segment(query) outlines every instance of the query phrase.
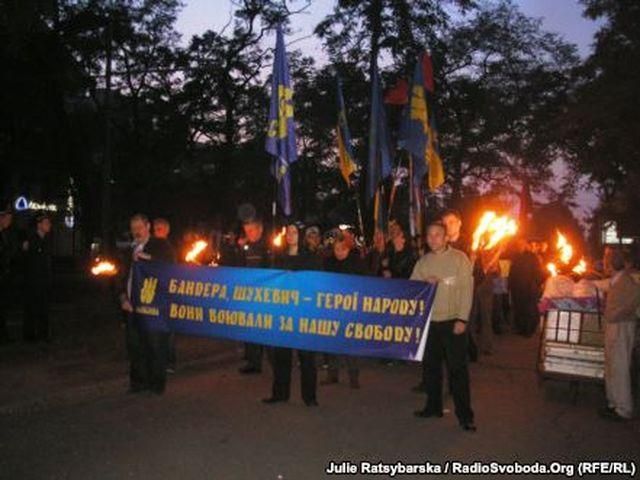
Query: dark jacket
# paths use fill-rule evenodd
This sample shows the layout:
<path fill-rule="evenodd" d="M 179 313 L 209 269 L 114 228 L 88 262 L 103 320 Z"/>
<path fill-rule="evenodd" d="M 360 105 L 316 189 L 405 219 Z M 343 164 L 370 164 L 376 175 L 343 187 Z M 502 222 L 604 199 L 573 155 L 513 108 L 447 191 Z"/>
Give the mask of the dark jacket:
<path fill-rule="evenodd" d="M 9 227 L 0 231 L 0 285 L 11 281 L 15 272 L 20 247 L 17 233 L 13 227 Z"/>
<path fill-rule="evenodd" d="M 526 251 L 514 256 L 510 270 L 508 279 L 509 289 L 513 292 L 517 292 L 523 294 L 536 295 L 539 290 L 544 279 L 544 273 L 537 256 L 530 252 Z"/>
<path fill-rule="evenodd" d="M 34 286 L 39 285 L 45 287 L 51 285 L 52 281 L 52 246 L 49 234 L 43 237 L 34 232 L 28 236 L 24 247 L 25 259 L 25 280 L 28 285 Z"/>
<path fill-rule="evenodd" d="M 281 254 L 275 257 L 275 267 L 280 269 L 289 270 L 310 270 L 319 271 L 323 270 L 323 258 L 318 254 L 313 253 L 303 249 L 296 255 Z"/>
<path fill-rule="evenodd" d="M 403 278 L 407 279 L 410 277 L 417 259 L 417 258 L 412 248 L 405 246 L 405 248 L 399 252 L 392 248 L 389 253 L 389 264 L 388 269 L 392 278 Z"/>
<path fill-rule="evenodd" d="M 368 275 L 368 270 L 365 263 L 354 249 L 352 250 L 344 260 L 339 260 L 333 255 L 325 260 L 324 266 L 324 270 L 328 272 L 361 275 Z"/>
<path fill-rule="evenodd" d="M 234 254 L 227 257 L 233 259 L 233 263 L 229 262 L 225 262 L 224 265 L 257 268 L 271 268 L 273 261 L 272 254 L 269 248 L 269 246 L 264 236 L 260 240 L 254 243 L 247 242 L 242 246 L 238 246 L 238 247 Z"/>
<path fill-rule="evenodd" d="M 149 255 L 152 261 L 158 261 L 170 263 L 175 263 L 176 259 L 175 251 L 171 245 L 167 240 L 154 237 L 150 237 L 141 252 Z M 117 280 L 117 290 L 119 298 L 122 299 L 122 294 L 127 296 L 127 285 L 133 261 L 133 255 L 134 247 L 130 246 L 124 253 L 123 258 L 121 263 L 122 267 Z"/>

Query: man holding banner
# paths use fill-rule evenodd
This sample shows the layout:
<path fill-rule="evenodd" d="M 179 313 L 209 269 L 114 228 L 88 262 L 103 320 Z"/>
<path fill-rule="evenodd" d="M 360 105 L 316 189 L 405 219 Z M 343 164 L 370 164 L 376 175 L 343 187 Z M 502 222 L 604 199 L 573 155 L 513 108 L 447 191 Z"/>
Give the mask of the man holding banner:
<path fill-rule="evenodd" d="M 244 236 L 239 239 L 240 253 L 239 259 L 241 267 L 260 268 L 268 268 L 272 266 L 272 255 L 269 249 L 269 246 L 264 234 L 264 228 L 262 220 L 254 216 L 252 216 L 244 220 L 243 225 Z M 251 343 L 246 342 L 245 345 L 245 357 L 247 364 L 239 369 L 240 373 L 245 374 L 252 374 L 261 373 L 262 368 L 263 346 L 259 344 Z"/>
<path fill-rule="evenodd" d="M 125 266 L 122 270 L 126 277 L 120 279 L 119 300 L 126 317 L 126 336 L 127 348 L 130 364 L 129 374 L 130 382 L 129 393 L 136 393 L 147 391 L 160 395 L 164 392 L 166 381 L 166 371 L 168 356 L 168 341 L 169 335 L 167 329 L 151 329 L 139 314 L 134 311 L 135 300 L 133 295 L 135 290 L 134 267 L 137 262 L 154 260 L 170 263 L 175 263 L 175 254 L 170 244 L 164 239 L 156 238 L 151 236 L 151 225 L 147 216 L 138 213 L 130 219 L 130 228 L 133 239 L 133 243 L 125 258 Z"/>
<path fill-rule="evenodd" d="M 443 416 L 442 394 L 443 374 L 443 363 L 445 363 L 449 374 L 450 386 L 454 401 L 456 415 L 462 428 L 467 431 L 475 431 L 474 416 L 470 403 L 469 376 L 467 362 L 467 326 L 473 298 L 473 280 L 471 263 L 464 253 L 447 245 L 446 228 L 441 222 L 434 222 L 427 227 L 427 241 L 431 252 L 423 256 L 414 267 L 411 279 L 437 284 L 436 294 L 433 306 L 431 322 L 425 353 L 426 371 L 427 402 L 425 408 L 415 412 L 415 416 L 423 418 L 433 417 L 438 418 Z"/>

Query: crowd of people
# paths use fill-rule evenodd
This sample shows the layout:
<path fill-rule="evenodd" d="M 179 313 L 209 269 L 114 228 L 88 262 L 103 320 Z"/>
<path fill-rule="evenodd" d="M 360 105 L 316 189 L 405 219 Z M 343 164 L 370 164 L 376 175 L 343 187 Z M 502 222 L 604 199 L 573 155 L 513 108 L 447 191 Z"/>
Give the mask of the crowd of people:
<path fill-rule="evenodd" d="M 544 267 L 549 250 L 543 242 L 529 242 L 517 237 L 508 248 L 472 251 L 459 211 L 449 210 L 427 225 L 424 243 L 417 242 L 400 222 L 391 221 L 387 232 L 375 231 L 371 247 L 364 246 L 353 228 L 342 225 L 323 233 L 318 225 L 292 222 L 287 225 L 281 243 L 276 245 L 261 219 L 254 214 L 241 220 L 241 231 L 217 236 L 218 242 L 201 260 L 203 264 L 293 270 L 316 270 L 438 283 L 420 382 L 412 390 L 427 393 L 426 405 L 414 413 L 419 418 L 442 417 L 444 367 L 458 420 L 464 430 L 475 431 L 474 415 L 471 405 L 468 362 L 493 353 L 494 335 L 510 330 L 528 338 L 537 332 L 540 324 L 538 305 L 548 273 Z M 182 253 L 198 236 L 183 236 L 183 244 L 175 248 L 170 239 L 171 227 L 169 220 L 136 214 L 129 221 L 131 241 L 122 256 L 120 274 L 116 282 L 119 303 L 123 314 L 130 365 L 130 392 L 162 394 L 176 363 L 176 341 L 173 334 L 147 330 L 131 305 L 131 262 L 150 260 L 182 262 Z M 640 287 L 631 256 L 621 250 L 607 249 L 602 265 L 603 276 L 598 287 L 609 294 L 604 312 L 607 406 L 601 413 L 607 418 L 620 419 L 631 418 L 633 406 L 630 370 L 636 338 L 636 327 L 640 304 Z M 6 338 L 6 327 L 3 315 L 16 261 L 20 257 L 30 291 L 30 301 L 25 303 L 24 338 L 28 341 L 49 339 L 47 307 L 51 280 L 51 251 L 48 239 L 52 221 L 45 215 L 38 216 L 29 235 L 20 239 L 11 227 L 11 211 L 5 211 L 0 214 L 0 339 Z M 350 388 L 360 388 L 359 363 L 356 356 L 341 356 L 299 351 L 297 355 L 300 368 L 302 400 L 309 408 L 318 405 L 317 386 L 340 383 L 340 370 L 346 370 Z M 272 389 L 264 404 L 286 402 L 290 398 L 293 351 L 287 348 L 272 348 L 247 343 L 244 350 L 245 364 L 239 370 L 244 375 L 262 373 L 264 356 L 268 358 L 273 374 Z M 326 377 L 318 381 L 317 366 L 321 362 L 326 368 Z"/>
<path fill-rule="evenodd" d="M 359 242 L 354 229 L 348 226 L 339 226 L 322 234 L 319 226 L 293 222 L 287 226 L 280 246 L 275 245 L 259 217 L 251 215 L 242 222 L 242 233 L 225 235 L 217 247 L 215 258 L 203 258 L 204 265 L 214 261 L 216 265 L 294 270 L 319 270 L 338 273 L 408 279 L 438 283 L 421 382 L 413 390 L 427 392 L 428 403 L 415 414 L 421 418 L 442 416 L 443 374 L 445 364 L 460 426 L 466 430 L 475 431 L 469 384 L 468 359 L 476 360 L 478 355 L 477 343 L 481 344 L 480 353 L 490 354 L 493 332 L 498 326 L 493 320 L 495 310 L 502 312 L 504 308 L 494 308 L 494 298 L 503 303 L 506 292 L 495 291 L 504 282 L 497 266 L 498 259 L 482 255 L 469 257 L 469 246 L 462 234 L 462 218 L 456 210 L 449 210 L 428 226 L 424 245 L 414 244 L 407 230 L 399 222 L 391 221 L 388 232 L 375 231 L 372 248 L 367 248 Z M 174 343 L 166 335 L 155 333 L 147 338 L 134 318 L 125 287 L 131 283 L 123 278 L 120 290 L 121 305 L 128 316 L 128 343 L 131 349 L 131 392 L 148 390 L 161 394 L 167 378 L 162 376 L 169 357 L 170 345 Z M 257 374 L 263 371 L 263 358 L 267 355 L 273 371 L 272 394 L 263 400 L 267 404 L 289 401 L 293 353 L 289 348 L 271 348 L 249 343 L 245 345 L 245 364 L 240 369 L 241 374 Z M 170 226 L 165 219 L 156 219 L 151 230 L 151 222 L 141 214 L 131 219 L 131 232 L 135 246 L 128 255 L 132 260 L 176 258 L 176 254 L 158 248 L 158 241 L 166 242 Z M 326 377 L 319 382 L 324 385 L 339 383 L 341 369 L 346 370 L 350 387 L 360 388 L 358 357 L 323 354 L 321 361 L 326 365 Z M 300 366 L 302 397 L 305 405 L 317 406 L 317 360 L 314 352 L 300 351 L 298 357 Z M 189 236 L 179 251 L 185 250 L 197 237 Z M 530 278 L 525 266 L 521 274 Z M 164 357 L 162 363 L 153 359 L 158 356 Z M 157 334 L 168 338 L 157 339 Z M 129 272 L 128 266 L 121 271 Z"/>

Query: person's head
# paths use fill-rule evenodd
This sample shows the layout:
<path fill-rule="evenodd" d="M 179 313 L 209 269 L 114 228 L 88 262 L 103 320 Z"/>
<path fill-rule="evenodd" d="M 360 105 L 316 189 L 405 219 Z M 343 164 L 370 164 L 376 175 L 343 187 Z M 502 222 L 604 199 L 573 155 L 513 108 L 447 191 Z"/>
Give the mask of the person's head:
<path fill-rule="evenodd" d="M 50 218 L 46 215 L 39 215 L 36 219 L 36 229 L 37 233 L 43 236 L 47 235 L 51 230 L 52 224 Z"/>
<path fill-rule="evenodd" d="M 153 220 L 153 233 L 155 237 L 163 239 L 168 239 L 170 232 L 170 224 L 168 220 L 164 218 L 157 218 Z"/>
<path fill-rule="evenodd" d="M 539 249 L 539 253 L 543 255 L 544 255 L 548 252 L 549 246 L 548 242 L 544 241 L 542 241 L 538 243 Z"/>
<path fill-rule="evenodd" d="M 613 272 L 618 272 L 623 270 L 628 267 L 632 264 L 631 259 L 629 254 L 621 249 L 616 249 L 611 252 L 610 258 L 610 265 Z"/>
<path fill-rule="evenodd" d="M 426 233 L 427 237 L 427 243 L 432 252 L 442 252 L 446 248 L 448 240 L 447 229 L 445 225 L 441 222 L 431 222 L 427 227 Z"/>
<path fill-rule="evenodd" d="M 394 250 L 397 252 L 403 251 L 405 247 L 406 243 L 406 237 L 404 232 L 402 229 L 398 229 L 396 233 L 392 238 L 392 242 Z"/>
<path fill-rule="evenodd" d="M 401 227 L 397 220 L 393 219 L 389 221 L 389 227 L 388 229 L 389 233 L 389 237 L 392 241 L 396 235 L 401 231 Z"/>
<path fill-rule="evenodd" d="M 131 217 L 130 222 L 130 231 L 133 238 L 136 243 L 144 242 L 149 239 L 151 226 L 149 220 L 147 216 L 143 214 L 136 214 Z"/>
<path fill-rule="evenodd" d="M 9 228 L 12 222 L 13 218 L 12 212 L 10 210 L 6 210 L 1 212 L 0 213 L 0 229 L 4 229 Z"/>
<path fill-rule="evenodd" d="M 299 232 L 298 228 L 295 224 L 291 224 L 286 227 L 285 238 L 286 243 L 288 248 L 297 248 L 299 244 Z"/>
<path fill-rule="evenodd" d="M 339 231 L 341 233 L 345 240 L 348 244 L 348 248 L 351 249 L 355 247 L 355 236 L 354 231 L 350 228 L 352 227 L 340 227 Z"/>
<path fill-rule="evenodd" d="M 447 238 L 449 242 L 456 242 L 459 238 L 462 225 L 462 218 L 460 212 L 454 209 L 447 209 L 441 216 L 441 222 L 445 225 Z"/>
<path fill-rule="evenodd" d="M 374 231 L 373 241 L 374 247 L 378 252 L 383 252 L 386 246 L 386 240 L 385 236 L 384 231 L 378 228 Z"/>
<path fill-rule="evenodd" d="M 526 239 L 522 237 L 517 237 L 515 240 L 514 245 L 515 251 L 518 253 L 522 253 L 526 251 L 528 246 Z"/>
<path fill-rule="evenodd" d="M 333 244 L 333 253 L 335 258 L 340 261 L 345 260 L 348 256 L 351 250 L 350 243 L 346 236 L 342 233 L 338 233 Z"/>
<path fill-rule="evenodd" d="M 257 219 L 253 219 L 248 221 L 243 224 L 243 229 L 247 240 L 251 243 L 255 243 L 259 241 L 262 237 L 263 231 L 263 225 L 261 221 Z"/>
<path fill-rule="evenodd" d="M 307 249 L 313 252 L 317 251 L 321 243 L 321 239 L 320 230 L 317 226 L 311 226 L 306 229 L 305 232 L 304 242 Z"/>

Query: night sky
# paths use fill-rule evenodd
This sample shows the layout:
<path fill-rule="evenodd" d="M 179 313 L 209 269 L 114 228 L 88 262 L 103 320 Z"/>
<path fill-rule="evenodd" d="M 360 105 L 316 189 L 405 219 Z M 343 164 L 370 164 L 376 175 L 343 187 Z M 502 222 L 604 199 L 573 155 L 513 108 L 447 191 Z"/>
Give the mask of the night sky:
<path fill-rule="evenodd" d="M 583 6 L 576 0 L 514 0 L 515 4 L 519 5 L 522 11 L 529 16 L 542 18 L 545 28 L 550 31 L 560 33 L 567 41 L 577 44 L 581 56 L 587 56 L 590 52 L 593 36 L 598 27 L 597 23 L 583 17 Z M 192 35 L 201 33 L 208 29 L 219 30 L 228 21 L 231 11 L 231 2 L 227 0 L 184 0 L 185 6 L 178 19 L 177 28 L 183 35 L 185 43 Z M 330 12 L 335 4 L 335 0 L 315 0 L 306 13 L 297 15 L 292 26 L 295 33 L 289 41 L 311 35 L 314 27 L 324 16 Z M 302 40 L 296 43 L 296 47 L 317 58 L 322 51 L 319 40 L 315 37 Z M 293 8 L 304 3 L 300 1 L 289 2 Z"/>
<path fill-rule="evenodd" d="M 544 28 L 548 31 L 558 33 L 568 41 L 576 45 L 581 56 L 586 58 L 591 52 L 595 33 L 601 24 L 583 17 L 583 7 L 578 0 L 513 0 L 526 15 L 542 19 Z M 208 29 L 219 31 L 228 21 L 232 13 L 230 0 L 185 0 L 185 6 L 178 19 L 177 29 L 183 35 L 182 42 L 187 44 L 192 35 L 202 33 Z M 314 27 L 334 8 L 335 0 L 315 0 L 305 13 L 296 15 L 292 23 L 293 34 L 288 37 L 286 41 L 293 48 L 301 49 L 305 54 L 313 57 L 320 63 L 324 63 L 326 58 L 319 39 L 312 35 Z M 597 197 L 593 191 L 585 187 L 580 190 L 576 199 L 580 207 L 576 212 L 581 220 L 586 220 L 590 212 L 597 204 Z M 564 166 L 559 161 L 554 168 L 560 178 L 567 172 Z M 290 3 L 292 9 L 302 6 L 305 2 L 298 0 Z M 270 36 L 264 41 L 269 45 L 274 41 Z M 559 186 L 562 181 L 558 181 L 555 186 Z"/>

